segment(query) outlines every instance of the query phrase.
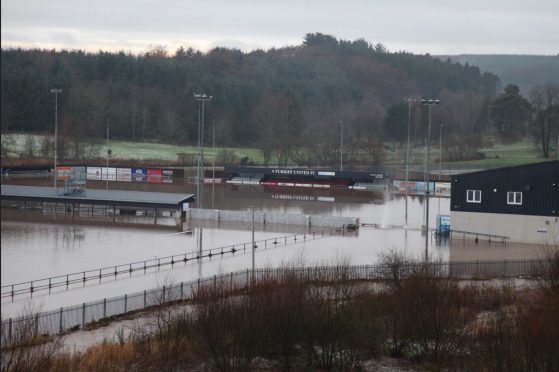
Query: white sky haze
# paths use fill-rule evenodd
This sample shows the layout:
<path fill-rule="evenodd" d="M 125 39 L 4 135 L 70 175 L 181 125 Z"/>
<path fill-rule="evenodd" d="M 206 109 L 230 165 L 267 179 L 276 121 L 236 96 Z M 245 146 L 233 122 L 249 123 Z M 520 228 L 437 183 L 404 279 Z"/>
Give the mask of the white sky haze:
<path fill-rule="evenodd" d="M 301 44 L 306 33 L 319 32 L 348 40 L 362 38 L 372 43 L 382 42 L 391 52 L 403 50 L 420 54 L 534 54 L 555 55 L 559 54 L 559 0 L 514 1 L 494 0 L 447 1 L 435 0 L 413 1 L 393 0 L 299 1 L 289 0 L 208 0 L 204 1 L 178 0 L 149 1 L 145 0 L 1 0 L 1 48 L 19 47 L 30 48 L 80 49 L 94 52 L 99 50 L 141 53 L 154 46 L 165 46 L 171 54 L 180 46 L 191 47 L 205 51 L 216 46 L 233 47 L 246 51 Z"/>

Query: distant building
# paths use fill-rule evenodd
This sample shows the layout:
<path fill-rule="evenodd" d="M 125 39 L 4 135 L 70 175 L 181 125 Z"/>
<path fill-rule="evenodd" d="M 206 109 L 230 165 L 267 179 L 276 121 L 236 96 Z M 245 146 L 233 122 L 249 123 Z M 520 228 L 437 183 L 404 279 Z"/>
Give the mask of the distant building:
<path fill-rule="evenodd" d="M 458 230 L 508 236 L 511 242 L 520 242 L 538 244 L 546 243 L 559 244 L 559 160 L 540 163 L 508 167 L 451 176 L 451 230 Z"/>

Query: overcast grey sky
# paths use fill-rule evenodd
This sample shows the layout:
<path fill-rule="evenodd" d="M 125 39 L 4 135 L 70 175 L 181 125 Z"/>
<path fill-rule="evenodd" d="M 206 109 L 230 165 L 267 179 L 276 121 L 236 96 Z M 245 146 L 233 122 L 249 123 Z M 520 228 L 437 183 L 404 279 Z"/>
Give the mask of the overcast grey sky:
<path fill-rule="evenodd" d="M 216 46 L 235 47 L 245 51 L 300 44 L 307 32 L 320 32 L 348 40 L 363 38 L 372 43 L 382 42 L 390 51 L 406 50 L 415 53 L 448 54 L 559 54 L 559 0 L 481 0 L 457 1 L 425 0 L 421 1 L 381 0 L 310 1 L 300 0 L 207 0 L 201 1 L 181 0 L 1 0 L 1 38 L 2 48 L 12 47 L 99 50 L 143 52 L 152 46 L 166 46 L 171 54 L 180 46 L 190 46 L 204 51 Z"/>

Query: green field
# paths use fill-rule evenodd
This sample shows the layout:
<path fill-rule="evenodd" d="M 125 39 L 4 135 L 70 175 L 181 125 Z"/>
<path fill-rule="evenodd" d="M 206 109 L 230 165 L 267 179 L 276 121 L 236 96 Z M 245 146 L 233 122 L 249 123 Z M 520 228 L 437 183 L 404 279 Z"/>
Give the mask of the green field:
<path fill-rule="evenodd" d="M 197 154 L 199 149 L 195 146 L 180 146 L 158 143 L 133 142 L 114 140 L 109 140 L 109 147 L 112 152 L 112 158 L 125 159 L 157 159 L 171 161 L 177 161 L 180 153 Z M 11 147 L 10 145 L 8 155 L 13 157 L 23 155 L 25 151 L 25 143 L 28 136 L 30 136 L 34 139 L 37 157 L 39 153 L 40 144 L 44 136 L 34 134 L 30 135 L 24 134 L 2 134 L 2 140 L 9 138 L 13 140 Z M 261 151 L 257 149 L 245 148 L 231 148 L 227 147 L 226 149 L 233 151 L 239 159 L 247 157 L 256 163 L 261 163 L 263 159 Z M 222 148 L 218 148 L 204 147 L 204 154 L 210 159 L 214 157 Z M 107 152 L 106 141 L 100 140 L 98 150 L 99 157 L 103 157 Z"/>
<path fill-rule="evenodd" d="M 455 165 L 460 166 L 472 165 L 499 166 L 515 165 L 550 160 L 542 157 L 540 148 L 527 138 L 510 144 L 496 144 L 478 151 L 484 154 L 485 158 L 480 160 L 450 162 L 442 161 L 445 166 Z M 196 155 L 198 150 L 196 146 L 180 146 L 158 143 L 130 142 L 126 141 L 112 140 L 108 142 L 114 159 L 155 159 L 169 161 L 177 161 L 180 153 Z M 2 142 L 10 141 L 8 157 L 17 157 L 25 154 L 25 142 L 29 135 L 35 142 L 35 156 L 39 156 L 40 144 L 44 137 L 43 135 L 11 134 L 2 134 Z M 234 153 L 239 159 L 246 158 L 251 162 L 262 165 L 263 159 L 262 153 L 259 149 L 249 148 L 226 148 Z M 405 146 L 397 146 L 394 152 L 392 148 L 388 143 L 385 147 L 385 164 L 401 164 L 405 162 Z M 411 164 L 423 164 L 424 156 L 424 147 L 414 147 L 411 152 Z M 222 148 L 205 147 L 204 152 L 208 160 L 212 159 Z M 432 146 L 431 151 L 431 158 L 433 163 L 439 163 L 440 154 L 438 146 Z M 99 140 L 97 156 L 102 158 L 107 151 L 106 141 Z M 552 157 L 556 153 L 552 146 Z M 275 159 L 272 159 L 271 164 L 275 164 Z"/>

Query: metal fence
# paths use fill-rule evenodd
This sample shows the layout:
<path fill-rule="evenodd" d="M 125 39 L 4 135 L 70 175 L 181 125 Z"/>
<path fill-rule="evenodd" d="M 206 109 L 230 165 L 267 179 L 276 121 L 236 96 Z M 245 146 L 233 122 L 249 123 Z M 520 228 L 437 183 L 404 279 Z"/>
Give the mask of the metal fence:
<path fill-rule="evenodd" d="M 99 320 L 169 302 L 192 299 L 197 290 L 205 286 L 211 286 L 222 289 L 241 289 L 260 281 L 273 279 L 280 280 L 286 277 L 294 277 L 306 281 L 310 280 L 329 281 L 342 279 L 349 280 L 383 280 L 398 277 L 404 278 L 411 273 L 426 267 L 424 263 L 419 262 L 396 266 L 378 265 L 323 267 L 308 267 L 265 269 L 239 271 L 191 281 L 156 288 L 82 304 L 15 318 L 2 319 L 2 345 L 12 340 L 23 329 L 27 330 L 32 329 L 35 334 L 59 334 L 88 325 Z M 429 273 L 440 277 L 463 278 L 504 278 L 541 275 L 547 261 L 543 260 L 512 260 L 508 261 L 473 261 L 428 263 Z"/>
<path fill-rule="evenodd" d="M 193 260 L 208 259 L 223 257 L 229 255 L 251 253 L 250 249 L 252 242 L 247 242 L 222 247 L 192 251 L 164 257 L 149 259 L 84 271 L 71 273 L 24 282 L 1 286 L 1 298 L 11 298 L 13 302 L 14 297 L 27 294 L 31 296 L 37 293 L 51 293 L 93 283 L 99 284 L 106 282 L 136 275 L 142 275 L 154 272 L 166 268 L 173 268 L 178 265 L 186 265 Z M 344 225 L 339 227 L 305 233 L 288 235 L 255 241 L 256 249 L 267 249 L 299 243 L 339 235 L 351 234 Z"/>
<path fill-rule="evenodd" d="M 295 225 L 329 227 L 335 227 L 352 224 L 359 225 L 359 218 L 325 215 L 314 215 L 296 214 L 276 213 L 257 211 L 254 214 L 254 222 L 261 224 L 272 224 Z M 206 209 L 190 208 L 185 210 L 186 219 L 194 219 L 218 221 L 251 222 L 253 218 L 252 211 L 246 211 L 224 210 Z"/>

